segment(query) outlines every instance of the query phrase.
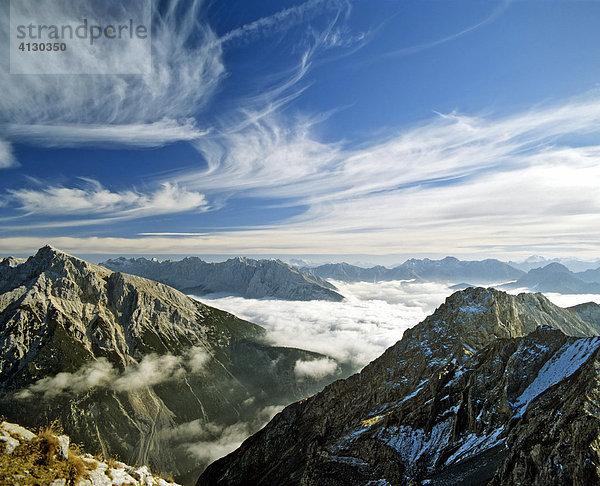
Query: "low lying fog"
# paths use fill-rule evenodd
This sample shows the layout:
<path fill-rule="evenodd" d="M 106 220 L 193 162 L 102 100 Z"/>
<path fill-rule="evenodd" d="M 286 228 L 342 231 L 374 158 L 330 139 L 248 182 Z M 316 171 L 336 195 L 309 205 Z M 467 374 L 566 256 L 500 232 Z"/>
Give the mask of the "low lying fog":
<path fill-rule="evenodd" d="M 452 291 L 447 285 L 436 283 L 419 283 L 408 281 L 398 281 L 374 283 L 347 283 L 332 281 L 346 299 L 342 302 L 312 301 L 292 301 L 211 296 L 195 297 L 207 304 L 225 310 L 266 328 L 274 344 L 305 349 L 325 354 L 341 362 L 348 362 L 359 368 L 381 355 L 383 351 L 400 339 L 405 330 L 417 324 L 434 311 Z"/>
<path fill-rule="evenodd" d="M 289 301 L 269 299 L 247 299 L 239 297 L 212 295 L 195 298 L 207 304 L 227 311 L 264 327 L 269 331 L 269 337 L 274 344 L 305 349 L 325 354 L 341 362 L 347 362 L 359 368 L 376 358 L 402 337 L 404 331 L 420 322 L 434 311 L 454 291 L 446 284 L 429 282 L 397 281 L 370 283 L 349 283 L 331 281 L 346 298 L 343 302 L 311 301 Z M 600 295 L 571 295 L 548 293 L 547 298 L 563 308 L 585 302 L 600 302 Z M 510 292 L 516 294 L 529 290 L 519 289 Z"/>

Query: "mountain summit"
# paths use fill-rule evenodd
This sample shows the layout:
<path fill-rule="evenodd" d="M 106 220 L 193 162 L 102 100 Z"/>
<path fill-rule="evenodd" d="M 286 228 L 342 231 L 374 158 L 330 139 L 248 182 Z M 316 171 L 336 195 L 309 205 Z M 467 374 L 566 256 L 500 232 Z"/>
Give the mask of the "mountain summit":
<path fill-rule="evenodd" d="M 506 484 L 596 484 L 600 479 L 600 454 L 595 444 L 600 440 L 600 415 L 596 401 L 600 388 L 596 373 L 600 363 L 600 322 L 588 319 L 598 314 L 589 308 L 561 309 L 539 294 L 510 295 L 493 289 L 471 288 L 454 294 L 428 318 L 405 333 L 403 338 L 358 374 L 331 384 L 315 396 L 287 407 L 263 429 L 244 442 L 238 450 L 212 464 L 199 478 L 198 485 L 276 484 L 327 485 L 358 484 Z"/>
<path fill-rule="evenodd" d="M 295 373 L 297 364 L 325 358 L 321 355 L 296 349 L 275 347 L 266 342 L 264 329 L 227 313 L 207 306 L 166 285 L 142 278 L 112 271 L 86 262 L 47 246 L 25 261 L 0 264 L 0 415 L 29 427 L 42 425 L 57 419 L 76 443 L 83 443 L 91 452 L 102 452 L 105 457 L 118 456 L 131 464 L 148 465 L 159 471 L 170 471 L 185 482 L 193 479 L 216 454 L 260 427 L 278 407 L 313 393 L 334 377 L 316 378 Z"/>

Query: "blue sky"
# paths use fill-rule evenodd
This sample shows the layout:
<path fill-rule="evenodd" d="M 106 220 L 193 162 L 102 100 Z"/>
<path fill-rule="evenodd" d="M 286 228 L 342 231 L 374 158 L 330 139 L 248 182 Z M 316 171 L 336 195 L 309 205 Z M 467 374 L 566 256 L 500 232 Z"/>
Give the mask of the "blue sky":
<path fill-rule="evenodd" d="M 0 82 L 0 253 L 24 255 L 47 243 L 76 254 L 221 255 L 227 254 L 276 255 L 333 255 L 438 256 L 521 258 L 530 254 L 597 258 L 600 239 L 600 90 L 600 1 L 352 1 L 332 0 L 239 2 L 184 0 L 153 4 L 153 71 L 147 75 L 12 75 L 8 73 L 8 2 L 3 0 L 1 41 L 5 45 Z"/>

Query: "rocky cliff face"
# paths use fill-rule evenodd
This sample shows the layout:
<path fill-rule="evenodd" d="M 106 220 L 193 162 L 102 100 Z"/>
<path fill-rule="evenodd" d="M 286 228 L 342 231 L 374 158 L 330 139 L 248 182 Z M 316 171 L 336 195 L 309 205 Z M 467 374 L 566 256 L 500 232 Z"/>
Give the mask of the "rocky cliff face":
<path fill-rule="evenodd" d="M 223 292 L 248 298 L 274 297 L 282 299 L 307 301 L 314 300 L 340 301 L 344 298 L 335 291 L 335 287 L 316 276 L 308 276 L 298 270 L 278 260 L 256 260 L 239 257 L 219 263 L 207 263 L 196 257 L 186 258 L 180 261 L 168 261 L 160 262 L 154 259 L 150 260 L 144 258 L 128 259 L 121 258 L 105 261 L 101 265 L 112 270 L 140 276 L 167 284 L 189 294 L 204 295 L 210 293 Z"/>
<path fill-rule="evenodd" d="M 600 479 L 600 454 L 597 447 L 600 437 L 599 378 L 600 321 L 588 319 L 589 314 L 556 307 L 541 295 L 524 294 L 512 296 L 496 290 L 471 288 L 454 294 L 426 320 L 406 332 L 404 338 L 357 374 L 331 384 L 314 397 L 290 405 L 233 453 L 210 465 L 200 478 L 197 485 L 272 484 L 333 485 L 352 484 L 496 484 L 597 484 Z"/>
<path fill-rule="evenodd" d="M 171 481 L 168 481 L 152 473 L 147 466 L 133 467 L 114 459 L 105 461 L 100 457 L 81 452 L 78 447 L 71 444 L 69 436 L 60 434 L 48 429 L 36 434 L 16 424 L 3 421 L 0 425 L 0 483 L 5 485 L 94 486 L 121 486 L 125 483 L 129 486 L 181 486 Z"/>
<path fill-rule="evenodd" d="M 163 284 L 108 270 L 46 247 L 25 262 L 0 266 L 0 415 L 27 426 L 38 426 L 57 418 L 75 442 L 83 443 L 91 452 L 102 452 L 107 457 L 117 456 L 134 464 L 147 464 L 159 471 L 169 471 L 184 479 L 195 478 L 213 454 L 193 447 L 198 441 L 207 446 L 242 422 L 246 428 L 237 436 L 256 430 L 274 407 L 299 399 L 321 388 L 326 383 L 306 376 L 297 377 L 294 371 L 298 361 L 309 361 L 323 356 L 296 349 L 273 347 L 266 343 L 264 329 L 225 312 L 206 306 Z"/>

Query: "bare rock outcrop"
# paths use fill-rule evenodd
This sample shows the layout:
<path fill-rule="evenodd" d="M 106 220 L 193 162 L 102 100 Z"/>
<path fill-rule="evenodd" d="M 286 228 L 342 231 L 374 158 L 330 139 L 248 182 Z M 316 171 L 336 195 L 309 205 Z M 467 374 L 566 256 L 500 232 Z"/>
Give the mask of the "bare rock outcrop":
<path fill-rule="evenodd" d="M 224 262 L 208 263 L 196 257 L 189 257 L 179 261 L 161 261 L 146 258 L 128 259 L 122 257 L 109 260 L 100 264 L 109 269 L 136 275 L 161 282 L 174 287 L 188 294 L 201 295 L 212 293 L 224 293 L 251 298 L 269 297 L 290 300 L 307 301 L 314 300 L 341 301 L 344 297 L 339 294 L 334 286 L 317 276 L 307 274 L 279 260 L 258 260 L 242 257 L 232 258 Z"/>
<path fill-rule="evenodd" d="M 406 332 L 403 339 L 353 377 L 333 383 L 313 397 L 288 406 L 263 429 L 245 441 L 239 449 L 210 465 L 200 478 L 197 485 L 283 484 L 318 485 L 356 485 L 479 484 L 597 484 L 600 479 L 600 457 L 596 446 L 600 438 L 599 378 L 600 322 L 587 320 L 574 311 L 557 307 L 540 294 L 511 295 L 491 289 L 471 288 L 454 294 L 426 320 Z"/>
<path fill-rule="evenodd" d="M 0 414 L 27 427 L 39 426 L 57 419 L 76 443 L 83 443 L 90 452 L 119 457 L 132 464 L 149 465 L 157 470 L 173 472 L 177 478 L 192 482 L 213 456 L 194 447 L 195 442 L 209 444 L 220 439 L 232 426 L 245 427 L 238 436 L 256 431 L 276 408 L 304 397 L 322 388 L 332 377 L 313 379 L 294 375 L 295 364 L 300 360 L 309 361 L 323 356 L 297 349 L 275 347 L 266 342 L 264 329 L 225 312 L 207 306 L 161 283 L 109 270 L 86 262 L 49 247 L 44 247 L 26 261 L 0 266 Z"/>
<path fill-rule="evenodd" d="M 147 466 L 134 467 L 115 460 L 105 461 L 88 453 L 82 453 L 76 448 L 70 447 L 70 438 L 66 435 L 59 435 L 48 429 L 36 434 L 17 424 L 4 421 L 0 423 L 0 442 L 4 443 L 4 449 L 0 443 L 0 484 L 26 485 L 73 486 L 121 486 L 125 484 L 132 486 L 181 486 L 171 481 L 168 481 L 152 473 Z"/>

